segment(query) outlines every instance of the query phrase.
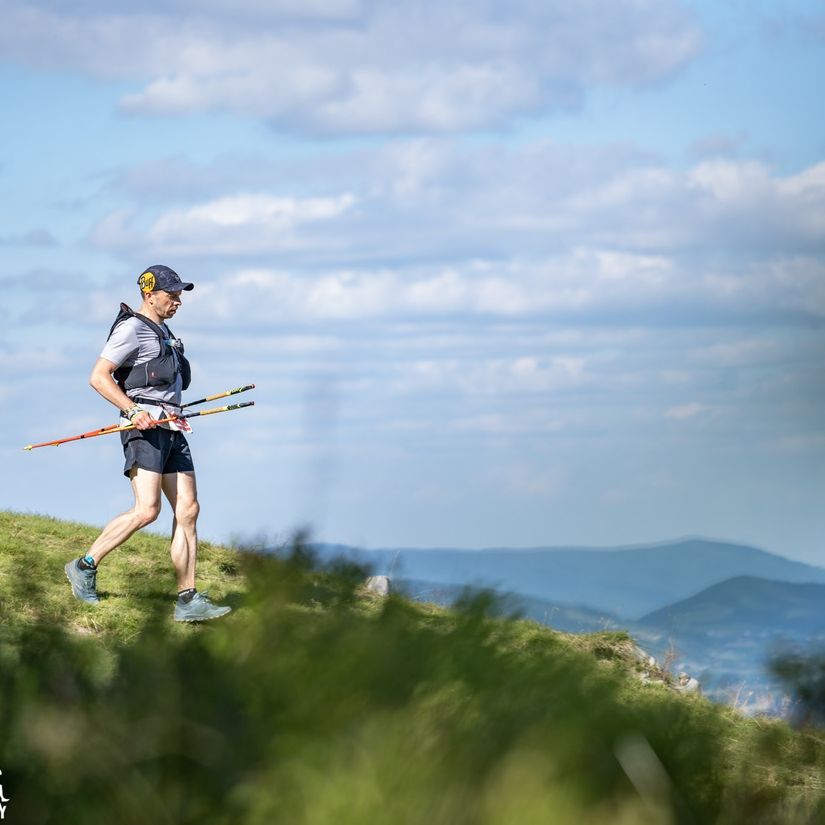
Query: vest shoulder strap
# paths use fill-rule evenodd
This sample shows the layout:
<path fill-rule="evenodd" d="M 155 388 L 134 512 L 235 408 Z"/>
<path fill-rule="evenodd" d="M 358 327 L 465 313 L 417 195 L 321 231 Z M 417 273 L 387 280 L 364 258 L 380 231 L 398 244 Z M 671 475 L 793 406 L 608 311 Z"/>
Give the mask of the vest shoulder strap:
<path fill-rule="evenodd" d="M 133 317 L 141 321 L 152 329 L 158 337 L 161 347 L 161 353 L 163 343 L 169 336 L 173 337 L 170 329 L 168 337 L 160 326 L 142 314 L 134 311 L 126 303 L 121 303 L 119 311 L 110 329 L 108 338 L 110 338 L 115 329 L 120 323 L 128 318 Z"/>

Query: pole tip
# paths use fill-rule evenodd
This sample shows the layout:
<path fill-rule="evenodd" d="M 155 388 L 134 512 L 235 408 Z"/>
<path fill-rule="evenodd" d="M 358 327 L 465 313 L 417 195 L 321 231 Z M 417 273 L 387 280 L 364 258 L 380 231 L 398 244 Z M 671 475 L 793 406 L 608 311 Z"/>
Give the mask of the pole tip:
<path fill-rule="evenodd" d="M 28 445 L 23 448 L 24 451 L 30 451 L 33 449 L 33 445 Z"/>

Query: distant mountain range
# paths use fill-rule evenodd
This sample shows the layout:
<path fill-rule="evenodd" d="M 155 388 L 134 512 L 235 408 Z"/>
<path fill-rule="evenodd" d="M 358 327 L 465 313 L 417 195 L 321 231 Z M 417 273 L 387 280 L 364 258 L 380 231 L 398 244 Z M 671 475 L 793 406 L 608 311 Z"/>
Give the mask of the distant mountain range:
<path fill-rule="evenodd" d="M 723 634 L 737 637 L 762 635 L 781 636 L 788 639 L 807 639 L 825 633 L 825 585 L 810 583 L 792 583 L 767 580 L 751 576 L 743 576 L 729 579 L 712 586 L 689 598 L 651 613 L 641 619 L 639 624 L 643 626 L 668 629 L 683 638 Z"/>
<path fill-rule="evenodd" d="M 571 633 L 581 633 L 594 632 L 607 629 L 626 629 L 628 625 L 626 621 L 605 612 L 578 606 L 573 606 L 515 594 L 498 594 L 499 600 L 495 611 L 499 613 L 534 620 L 555 629 Z M 395 589 L 413 600 L 433 603 L 445 606 L 451 606 L 460 598 L 468 594 L 472 595 L 474 589 L 456 585 L 444 585 L 419 580 L 397 579 L 393 581 Z"/>
<path fill-rule="evenodd" d="M 765 710 L 780 711 L 781 700 L 767 669 L 771 657 L 788 650 L 821 651 L 825 648 L 825 585 L 781 582 L 746 576 L 733 578 L 717 584 L 687 599 L 654 612 L 643 618 L 632 630 L 645 645 L 661 657 L 667 650 L 680 667 L 697 675 L 717 698 L 739 696 L 738 701 Z"/>
<path fill-rule="evenodd" d="M 322 557 L 345 556 L 369 565 L 376 574 L 443 585 L 487 587 L 557 604 L 576 605 L 630 620 L 636 620 L 730 578 L 748 576 L 787 582 L 825 583 L 825 569 L 790 560 L 746 545 L 694 538 L 659 544 L 608 549 L 559 548 L 459 550 L 455 549 L 360 549 L 345 545 L 317 544 L 313 546 Z"/>
<path fill-rule="evenodd" d="M 501 610 L 530 618 L 565 632 L 589 632 L 610 628 L 627 629 L 643 648 L 676 670 L 685 670 L 700 679 L 710 696 L 762 711 L 778 711 L 782 700 L 766 668 L 769 657 L 783 646 L 825 646 L 825 569 L 790 560 L 746 545 L 700 539 L 686 539 L 662 544 L 610 549 L 560 548 L 460 550 L 452 549 L 360 549 L 345 545 L 315 544 L 314 549 L 324 559 L 343 556 L 369 566 L 374 573 L 389 575 L 403 592 L 418 600 L 450 605 L 467 588 L 491 588 L 502 595 Z"/>

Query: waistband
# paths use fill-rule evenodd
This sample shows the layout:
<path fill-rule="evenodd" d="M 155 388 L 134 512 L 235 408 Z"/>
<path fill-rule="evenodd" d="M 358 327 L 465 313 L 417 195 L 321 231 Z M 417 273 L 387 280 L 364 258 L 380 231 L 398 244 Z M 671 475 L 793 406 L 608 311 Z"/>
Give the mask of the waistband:
<path fill-rule="evenodd" d="M 158 399 L 144 397 L 142 396 L 131 397 L 132 401 L 138 404 L 147 404 L 157 406 L 168 406 L 182 409 L 182 406 L 173 402 L 167 401 L 162 401 Z"/>

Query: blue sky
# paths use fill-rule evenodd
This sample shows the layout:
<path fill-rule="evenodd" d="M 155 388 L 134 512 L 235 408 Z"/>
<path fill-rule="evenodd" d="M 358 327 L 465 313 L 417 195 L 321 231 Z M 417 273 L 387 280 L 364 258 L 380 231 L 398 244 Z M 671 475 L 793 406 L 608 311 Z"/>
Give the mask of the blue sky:
<path fill-rule="evenodd" d="M 825 68 L 825 9 L 820 2 L 688 2 L 637 0 L 388 3 L 371 0 L 180 0 L 125 4 L 0 1 L 0 86 L 2 90 L 0 408 L 5 475 L 0 506 L 101 524 L 131 503 L 117 443 L 108 438 L 25 454 L 22 445 L 102 426 L 114 418 L 86 381 L 120 301 L 135 302 L 137 277 L 148 264 L 165 263 L 197 284 L 172 327 L 193 355 L 195 397 L 254 381 L 256 408 L 195 422 L 193 443 L 203 507 L 200 533 L 209 539 L 281 537 L 308 523 L 318 538 L 373 546 L 616 545 L 698 534 L 748 542 L 790 557 L 823 564 L 825 469 L 825 127 L 820 87 Z"/>

